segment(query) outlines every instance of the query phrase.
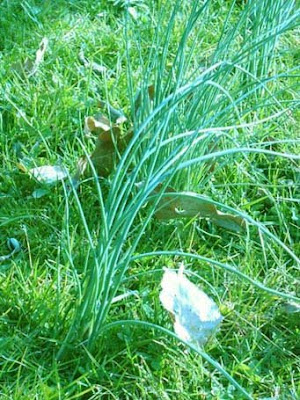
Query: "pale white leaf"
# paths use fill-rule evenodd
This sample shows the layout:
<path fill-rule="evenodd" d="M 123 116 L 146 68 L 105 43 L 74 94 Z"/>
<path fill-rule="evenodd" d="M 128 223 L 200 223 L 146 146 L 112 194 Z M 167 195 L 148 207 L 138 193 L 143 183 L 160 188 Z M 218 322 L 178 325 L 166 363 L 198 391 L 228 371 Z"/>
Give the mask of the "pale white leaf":
<path fill-rule="evenodd" d="M 43 166 L 30 169 L 29 172 L 34 178 L 41 182 L 49 184 L 65 179 L 68 175 L 67 169 L 65 167 L 57 166 L 45 165 L 47 166 Z"/>
<path fill-rule="evenodd" d="M 35 62 L 36 67 L 38 67 L 41 62 L 43 62 L 44 58 L 44 55 L 47 49 L 48 45 L 49 42 L 47 38 L 45 38 L 47 37 L 43 38 L 39 46 L 39 48 L 36 53 L 36 57 Z"/>
<path fill-rule="evenodd" d="M 174 315 L 175 319 L 174 325 L 174 329 L 177 335 L 182 339 L 188 342 L 199 345 L 204 345 L 213 332 L 215 331 L 222 320 L 223 319 L 215 302 L 207 295 L 195 285 L 187 279 L 183 272 L 183 266 L 178 273 L 166 268 L 161 284 L 162 290 L 159 297 L 164 308 Z"/>

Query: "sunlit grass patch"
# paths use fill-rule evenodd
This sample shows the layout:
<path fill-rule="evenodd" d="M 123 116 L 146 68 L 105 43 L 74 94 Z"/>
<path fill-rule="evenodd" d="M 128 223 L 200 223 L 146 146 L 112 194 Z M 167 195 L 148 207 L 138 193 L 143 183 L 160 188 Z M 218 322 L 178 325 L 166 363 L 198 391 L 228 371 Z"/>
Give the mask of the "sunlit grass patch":
<path fill-rule="evenodd" d="M 295 27 L 297 14 L 293 1 L 263 2 L 172 2 L 135 3 L 136 14 L 122 3 L 74 1 L 69 3 L 5 2 L 1 5 L 2 37 L 0 126 L 3 178 L 1 185 L 1 255 L 6 249 L 6 237 L 17 237 L 23 248 L 13 260 L 0 266 L 1 292 L 1 380 L 3 395 L 19 398 L 96 398 L 101 395 L 110 398 L 171 398 L 239 398 L 238 383 L 253 397 L 293 398 L 296 394 L 297 337 L 299 330 L 295 312 L 287 312 L 291 300 L 296 301 L 299 244 L 297 185 L 298 151 L 296 106 Z M 191 279 L 218 302 L 225 318 L 215 338 L 199 351 L 213 366 L 172 337 L 173 324 L 158 302 L 163 266 L 176 269 L 183 260 L 191 274 Z M 65 165 L 73 177 L 78 159 L 93 152 L 96 138 L 86 136 L 83 127 L 85 117 L 95 115 L 99 98 L 122 110 L 128 118 L 123 130 L 133 129 L 133 137 L 123 153 L 119 154 L 108 178 L 98 177 L 90 164 L 91 175 L 83 177 L 78 190 L 72 190 L 69 182 L 48 187 L 33 180 L 17 168 L 20 161 L 29 169 L 44 165 Z M 154 219 L 157 208 L 172 197 L 194 198 L 246 222 L 240 231 L 223 229 L 213 222 L 212 214 L 188 219 Z M 35 54 L 43 37 L 50 39 L 43 63 L 32 76 L 19 74 L 11 65 Z M 95 73 L 90 62 L 105 67 L 105 73 Z M 21 29 L 13 28 L 12 21 L 18 12 Z M 88 61 L 82 63 L 81 50 Z"/>

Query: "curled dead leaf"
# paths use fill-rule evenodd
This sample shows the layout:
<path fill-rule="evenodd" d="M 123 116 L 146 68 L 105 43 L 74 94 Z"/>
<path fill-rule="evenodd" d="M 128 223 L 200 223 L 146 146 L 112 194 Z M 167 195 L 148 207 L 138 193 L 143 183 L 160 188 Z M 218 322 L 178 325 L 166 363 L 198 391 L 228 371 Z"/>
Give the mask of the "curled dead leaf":
<path fill-rule="evenodd" d="M 97 134 L 97 138 L 95 146 L 95 149 L 90 156 L 98 175 L 102 177 L 107 177 L 113 170 L 120 156 L 127 146 L 132 137 L 132 131 L 130 131 L 125 135 L 123 135 L 120 124 L 111 122 L 107 117 L 101 114 L 98 114 L 94 117 L 86 117 L 85 122 L 85 127 L 84 129 L 86 134 L 92 133 Z M 88 164 L 86 160 L 84 169 L 82 166 L 84 162 L 80 161 L 77 167 L 77 172 L 75 177 L 76 181 L 87 169 Z"/>
<path fill-rule="evenodd" d="M 89 132 L 96 133 L 100 133 L 109 131 L 111 129 L 111 125 L 109 120 L 105 117 L 101 115 L 97 116 L 99 117 L 90 117 L 90 116 L 85 118 L 85 127 L 84 129 L 85 133 L 91 133 Z"/>

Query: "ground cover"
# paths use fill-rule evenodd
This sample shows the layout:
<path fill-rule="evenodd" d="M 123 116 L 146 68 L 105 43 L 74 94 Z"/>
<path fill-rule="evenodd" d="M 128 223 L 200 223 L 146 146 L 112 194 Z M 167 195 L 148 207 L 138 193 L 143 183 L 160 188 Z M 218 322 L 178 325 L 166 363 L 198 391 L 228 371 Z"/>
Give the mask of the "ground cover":
<path fill-rule="evenodd" d="M 94 398 L 129 399 L 239 399 L 244 395 L 223 375 L 226 370 L 248 393 L 249 398 L 296 399 L 299 388 L 299 309 L 294 300 L 298 296 L 299 256 L 299 143 L 297 139 L 297 33 L 296 29 L 297 11 L 293 1 L 242 1 L 174 2 L 165 7 L 166 2 L 132 2 L 130 10 L 121 2 L 87 1 L 3 1 L 0 5 L 0 72 L 1 76 L 0 131 L 1 169 L 0 194 L 1 254 L 7 253 L 6 238 L 14 237 L 21 243 L 22 251 L 0 265 L 1 294 L 0 299 L 0 392 L 4 399 L 90 399 Z M 148 325 L 121 324 L 117 321 L 142 321 L 173 330 L 173 323 L 159 301 L 160 283 L 164 266 L 177 269 L 180 262 L 184 262 L 193 282 L 204 289 L 219 305 L 224 318 L 219 331 L 205 346 L 205 353 L 218 363 L 219 369 L 173 337 Z M 110 103 L 128 117 L 121 127 L 122 135 L 133 129 L 132 147 L 118 156 L 109 176 L 99 178 L 95 171 L 80 177 L 82 182 L 75 191 L 70 184 L 44 185 L 31 178 L 20 165 L 28 169 L 43 165 L 64 165 L 74 176 L 79 158 L 94 151 L 97 135 L 84 133 L 84 119 L 99 112 L 98 100 Z M 211 218 L 158 219 L 153 215 L 165 190 L 181 192 L 193 192 L 215 205 L 221 212 L 237 216 L 244 221 L 240 230 L 235 226 L 221 227 Z M 36 69 L 26 59 L 34 60 L 42 38 L 47 38 L 48 44 L 43 60 Z M 141 93 L 138 110 L 135 101 L 139 89 Z M 132 294 L 114 302 L 115 296 Z M 148 85 L 153 85 L 153 95 L 149 96 Z"/>

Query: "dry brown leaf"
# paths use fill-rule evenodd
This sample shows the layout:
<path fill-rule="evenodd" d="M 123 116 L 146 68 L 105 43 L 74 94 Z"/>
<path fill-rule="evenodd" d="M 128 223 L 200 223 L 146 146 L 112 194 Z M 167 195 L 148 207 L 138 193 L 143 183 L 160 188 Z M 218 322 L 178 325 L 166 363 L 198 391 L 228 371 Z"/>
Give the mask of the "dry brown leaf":
<path fill-rule="evenodd" d="M 217 215 L 211 219 L 213 223 L 223 228 L 238 232 L 242 231 L 245 227 L 245 221 L 242 217 L 236 216 L 238 215 L 225 214 L 217 210 Z"/>
<path fill-rule="evenodd" d="M 155 215 L 157 219 L 169 219 L 192 218 L 198 217 L 199 218 L 210 218 L 212 222 L 224 228 L 239 232 L 244 227 L 245 221 L 240 217 L 228 214 L 225 214 L 217 210 L 216 206 L 209 201 L 202 198 L 197 197 L 197 193 L 189 192 L 178 193 L 178 197 L 172 195 L 168 197 L 168 193 L 176 193 L 173 188 L 168 187 L 165 193 L 159 202 L 157 208 Z M 155 189 L 155 193 L 158 193 L 159 189 Z"/>
<path fill-rule="evenodd" d="M 155 99 L 154 98 L 155 91 L 154 89 L 154 85 L 152 84 L 153 85 L 149 85 L 148 88 L 148 93 L 151 100 Z"/>
<path fill-rule="evenodd" d="M 179 206 L 178 202 L 178 198 L 177 198 L 173 196 L 168 196 L 168 193 L 174 193 L 176 192 L 173 188 L 169 187 L 167 187 L 165 192 L 163 196 L 159 201 L 158 205 L 157 206 L 157 210 L 155 213 L 155 217 L 159 219 L 168 219 L 177 218 L 175 209 Z M 161 189 L 162 185 L 160 183 L 157 188 L 154 190 L 153 194 L 154 194 L 158 193 Z"/>
<path fill-rule="evenodd" d="M 95 116 L 96 117 L 89 116 L 85 118 L 85 126 L 84 130 L 87 136 L 91 133 L 97 134 L 95 149 L 90 156 L 98 175 L 102 177 L 106 177 L 113 171 L 120 156 L 126 148 L 133 135 L 133 131 L 131 130 L 124 136 L 120 127 L 121 124 L 126 121 L 125 115 L 120 111 L 111 106 L 108 102 L 104 102 L 100 100 L 97 105 L 102 109 L 106 108 L 110 117 L 110 119 L 100 113 Z M 82 159 L 86 161 L 79 160 L 76 174 L 74 178 L 78 182 L 80 177 L 87 169 L 88 164 L 86 158 L 84 158 Z M 148 88 L 148 93 L 151 100 L 154 96 L 154 86 L 150 85 Z M 86 65 L 87 60 L 86 60 L 82 51 L 81 51 L 79 55 L 80 60 Z M 138 95 L 136 100 L 141 101 L 141 95 Z"/>
<path fill-rule="evenodd" d="M 142 98 L 142 92 L 143 91 L 139 90 L 136 97 L 135 102 L 135 111 L 136 113 L 141 104 Z M 155 92 L 154 89 L 154 85 L 149 85 L 148 88 L 148 94 L 151 101 L 152 99 L 153 101 Z"/>
<path fill-rule="evenodd" d="M 90 117 L 90 116 L 85 118 L 85 127 L 84 129 L 85 133 L 90 133 L 90 132 L 98 134 L 104 132 L 110 131 L 111 127 L 110 121 L 105 117 L 101 115 L 102 116 L 94 117 Z"/>
<path fill-rule="evenodd" d="M 91 159 L 99 176 L 106 177 L 110 174 L 115 167 L 118 149 L 118 143 L 120 139 L 120 129 L 115 127 L 113 131 L 104 131 L 98 135 L 94 152 L 91 155 Z"/>
<path fill-rule="evenodd" d="M 132 137 L 132 131 L 129 131 L 124 137 L 120 124 L 114 124 L 106 117 L 101 114 L 98 114 L 94 117 L 86 117 L 85 122 L 85 132 L 90 133 L 97 134 L 95 149 L 90 157 L 99 176 L 106 177 L 113 171 L 120 155 L 122 154 Z M 76 181 L 87 170 L 87 163 L 85 163 L 85 167 L 82 169 L 82 160 L 77 167 L 77 172 L 75 176 Z"/>
<path fill-rule="evenodd" d="M 122 136 L 121 130 L 118 126 L 114 126 L 111 130 L 107 132 L 103 132 L 99 134 L 96 143 L 96 147 L 94 151 L 91 156 L 91 159 L 99 176 L 106 177 L 113 171 L 121 154 L 123 153 L 132 137 L 133 133 L 131 130 L 126 136 Z"/>
<path fill-rule="evenodd" d="M 79 183 L 80 183 L 80 179 L 85 173 L 87 169 L 88 165 L 88 161 L 86 157 L 80 157 L 77 163 L 76 173 L 75 174 L 72 178 L 73 183 L 76 188 Z"/>
<path fill-rule="evenodd" d="M 179 197 L 172 196 L 168 196 L 168 193 L 176 193 L 175 190 L 168 187 L 166 190 L 165 194 L 159 202 L 157 207 L 158 209 L 155 215 L 158 219 L 172 219 L 183 218 L 187 217 L 192 218 L 197 216 L 200 217 L 210 217 L 215 216 L 217 211 L 214 205 L 204 200 L 198 198 L 192 197 L 187 197 L 190 196 L 186 193 L 184 197 L 179 193 Z"/>

